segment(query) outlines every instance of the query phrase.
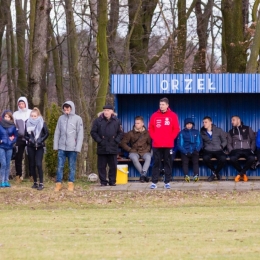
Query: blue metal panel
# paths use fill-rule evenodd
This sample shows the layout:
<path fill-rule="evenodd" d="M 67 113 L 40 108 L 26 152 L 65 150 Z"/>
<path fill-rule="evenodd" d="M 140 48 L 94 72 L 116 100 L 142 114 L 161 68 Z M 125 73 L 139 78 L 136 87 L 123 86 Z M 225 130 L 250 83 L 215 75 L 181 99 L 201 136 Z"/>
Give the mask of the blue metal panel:
<path fill-rule="evenodd" d="M 114 94 L 171 94 L 175 93 L 179 94 L 204 93 L 260 93 L 260 74 L 132 74 L 128 75 L 122 74 L 124 75 L 112 75 L 111 80 L 112 86 L 110 91 Z"/>
<path fill-rule="evenodd" d="M 260 94 L 194 94 L 190 95 L 182 94 L 178 95 L 172 94 L 165 95 L 165 94 L 144 95 L 136 94 L 133 95 L 121 94 L 116 95 L 116 101 L 118 116 L 121 119 L 124 131 L 126 132 L 131 130 L 133 126 L 135 116 L 140 115 L 144 117 L 145 126 L 148 126 L 149 120 L 152 114 L 159 108 L 159 99 L 165 96 L 170 100 L 170 108 L 178 114 L 180 127 L 184 128 L 184 119 L 188 117 L 193 117 L 197 129 L 201 128 L 204 116 L 211 116 L 213 123 L 227 132 L 231 129 L 231 115 L 239 115 L 245 124 L 251 126 L 254 131 L 258 131 L 260 124 L 260 111 L 259 106 Z M 182 176 L 181 163 L 174 163 L 173 176 Z M 229 164 L 223 171 L 223 175 L 235 176 L 236 172 Z M 210 175 L 210 170 L 201 163 L 200 172 L 201 177 Z M 138 177 L 139 175 L 130 163 L 129 172 L 130 170 L 129 176 L 134 177 Z M 260 168 L 256 171 L 250 171 L 249 175 L 256 175 L 260 176 Z"/>

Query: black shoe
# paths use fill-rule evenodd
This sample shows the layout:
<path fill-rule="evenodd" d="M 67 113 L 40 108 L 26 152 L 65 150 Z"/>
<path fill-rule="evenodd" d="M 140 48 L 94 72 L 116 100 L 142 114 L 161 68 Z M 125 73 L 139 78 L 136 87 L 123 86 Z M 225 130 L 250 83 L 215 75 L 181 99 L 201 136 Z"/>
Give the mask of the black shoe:
<path fill-rule="evenodd" d="M 109 184 L 109 186 L 116 186 L 115 182 L 114 184 Z"/>
<path fill-rule="evenodd" d="M 37 183 L 34 183 L 32 187 L 30 188 L 38 189 L 38 187 L 39 187 Z"/>
<path fill-rule="evenodd" d="M 215 178 L 215 174 L 211 174 L 208 179 L 209 182 L 213 181 Z"/>
<path fill-rule="evenodd" d="M 217 180 L 221 180 L 221 175 L 218 173 L 216 173 Z"/>
<path fill-rule="evenodd" d="M 150 178 L 146 176 L 145 177 L 145 181 L 148 182 L 150 181 Z"/>
<path fill-rule="evenodd" d="M 142 175 L 140 177 L 140 182 L 142 183 L 146 182 L 145 181 L 146 176 Z"/>
<path fill-rule="evenodd" d="M 36 189 L 39 190 L 43 190 L 44 189 L 44 185 L 43 184 L 39 184 L 38 188 Z"/>

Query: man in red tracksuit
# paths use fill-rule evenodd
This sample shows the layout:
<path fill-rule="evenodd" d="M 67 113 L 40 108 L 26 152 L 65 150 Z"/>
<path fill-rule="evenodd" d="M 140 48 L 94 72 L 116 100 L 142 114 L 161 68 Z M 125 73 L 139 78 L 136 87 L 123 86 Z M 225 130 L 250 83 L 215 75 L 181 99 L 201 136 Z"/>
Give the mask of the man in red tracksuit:
<path fill-rule="evenodd" d="M 172 162 L 171 157 L 172 153 L 172 149 L 174 145 L 174 141 L 178 134 L 180 130 L 178 121 L 178 117 L 175 113 L 170 110 L 169 105 L 169 99 L 165 98 L 160 99 L 159 110 L 152 115 L 150 119 L 149 126 L 149 130 L 150 136 L 153 142 L 153 152 L 154 162 L 152 172 L 152 183 L 150 187 L 152 189 L 158 188 L 156 184 L 158 181 L 160 169 L 161 160 L 164 159 L 165 181 L 164 179 L 165 185 L 163 186 L 167 189 L 170 189 L 170 182 L 172 171 Z"/>

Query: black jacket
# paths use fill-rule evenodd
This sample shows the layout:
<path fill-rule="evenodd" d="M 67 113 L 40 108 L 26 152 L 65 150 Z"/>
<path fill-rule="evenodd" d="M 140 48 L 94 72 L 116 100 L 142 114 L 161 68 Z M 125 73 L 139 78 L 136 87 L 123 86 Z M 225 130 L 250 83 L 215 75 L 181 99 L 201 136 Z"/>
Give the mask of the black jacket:
<path fill-rule="evenodd" d="M 29 135 L 25 126 L 25 135 L 24 137 L 27 142 L 27 146 L 37 148 L 45 147 L 45 143 L 44 142 L 47 138 L 49 136 L 49 132 L 46 123 L 44 123 L 40 134 L 37 140 L 35 140 L 34 134 L 32 131 Z"/>
<path fill-rule="evenodd" d="M 97 154 L 117 154 L 118 152 L 118 145 L 120 142 L 123 136 L 123 132 L 120 120 L 114 115 L 108 120 L 104 117 L 103 112 L 98 118 L 94 120 L 91 131 L 91 135 L 94 140 L 98 143 L 97 146 Z"/>

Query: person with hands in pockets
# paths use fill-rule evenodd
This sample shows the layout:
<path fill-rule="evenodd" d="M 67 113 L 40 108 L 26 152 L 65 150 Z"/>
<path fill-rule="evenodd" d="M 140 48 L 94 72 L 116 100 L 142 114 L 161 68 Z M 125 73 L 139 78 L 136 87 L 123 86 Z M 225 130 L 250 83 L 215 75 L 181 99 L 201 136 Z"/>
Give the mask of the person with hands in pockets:
<path fill-rule="evenodd" d="M 199 152 L 202 147 L 202 141 L 201 136 L 199 130 L 194 129 L 194 122 L 192 118 L 186 118 L 184 121 L 185 128 L 179 133 L 177 140 L 177 146 L 181 154 L 182 163 L 182 167 L 185 181 L 190 182 L 189 171 L 189 163 L 190 159 L 192 161 L 193 169 L 193 181 L 197 182 L 199 179 Z"/>
<path fill-rule="evenodd" d="M 54 135 L 54 142 L 53 149 L 58 151 L 58 163 L 56 181 L 55 191 L 60 191 L 62 187 L 63 172 L 66 158 L 68 158 L 69 170 L 68 190 L 73 192 L 74 188 L 74 182 L 75 178 L 76 166 L 77 154 L 81 152 L 83 141 L 84 136 L 84 132 L 82 118 L 78 115 L 75 114 L 75 104 L 71 101 L 67 101 L 62 105 L 63 111 L 63 115 L 60 116 L 57 123 Z"/>

